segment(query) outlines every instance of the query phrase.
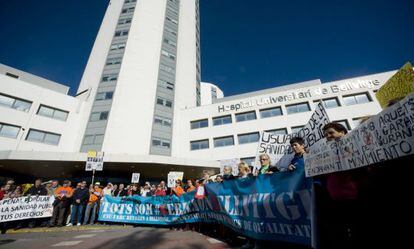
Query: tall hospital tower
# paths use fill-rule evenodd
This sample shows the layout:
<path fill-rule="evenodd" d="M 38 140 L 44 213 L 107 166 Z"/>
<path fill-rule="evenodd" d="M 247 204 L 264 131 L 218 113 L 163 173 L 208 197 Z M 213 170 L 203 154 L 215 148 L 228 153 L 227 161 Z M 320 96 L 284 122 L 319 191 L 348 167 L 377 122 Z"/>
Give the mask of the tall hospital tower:
<path fill-rule="evenodd" d="M 179 110 L 200 106 L 200 39 L 199 16 L 199 0 L 112 0 L 109 4 L 91 53 L 80 84 L 77 93 L 89 92 L 90 96 L 86 102 L 82 129 L 85 130 L 79 151 L 84 152 L 89 150 L 104 151 L 110 153 L 138 154 L 143 155 L 148 154 L 174 156 L 174 142 L 177 127 L 175 117 Z"/>

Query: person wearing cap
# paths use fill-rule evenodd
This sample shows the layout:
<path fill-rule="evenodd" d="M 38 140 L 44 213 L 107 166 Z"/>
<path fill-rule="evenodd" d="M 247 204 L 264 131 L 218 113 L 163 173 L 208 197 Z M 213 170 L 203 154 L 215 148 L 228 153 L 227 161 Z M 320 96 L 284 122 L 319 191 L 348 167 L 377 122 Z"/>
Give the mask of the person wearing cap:
<path fill-rule="evenodd" d="M 90 194 L 88 203 L 86 207 L 85 216 L 84 220 L 83 225 L 86 225 L 89 220 L 89 224 L 94 224 L 96 216 L 98 204 L 100 199 L 102 195 L 102 190 L 100 187 L 100 182 L 96 182 L 94 186 L 90 188 L 89 192 Z"/>
<path fill-rule="evenodd" d="M 56 219 L 58 220 L 57 222 L 57 226 L 63 226 L 63 224 L 67 207 L 70 205 L 70 198 L 71 198 L 73 194 L 73 190 L 70 185 L 70 181 L 69 180 L 65 180 L 62 186 L 56 189 L 55 193 L 54 194 L 55 198 L 55 202 L 53 204 L 54 208 L 53 209 L 53 214 L 51 219 L 49 223 L 49 226 L 55 226 L 56 224 Z"/>

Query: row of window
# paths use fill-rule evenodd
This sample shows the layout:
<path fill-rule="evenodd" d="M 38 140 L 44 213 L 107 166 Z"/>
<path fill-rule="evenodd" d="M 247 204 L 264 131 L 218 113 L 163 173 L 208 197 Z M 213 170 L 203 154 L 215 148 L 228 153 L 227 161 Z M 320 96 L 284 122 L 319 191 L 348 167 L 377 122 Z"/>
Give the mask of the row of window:
<path fill-rule="evenodd" d="M 14 97 L 6 95 L 0 94 L 0 106 L 4 106 L 10 108 L 27 112 L 31 109 L 32 102 Z M 69 113 L 70 112 L 43 105 L 40 105 L 37 114 L 43 116 L 48 117 L 59 120 L 66 121 Z"/>
<path fill-rule="evenodd" d="M 361 94 L 351 95 L 347 96 L 343 96 L 344 102 L 346 106 L 357 104 L 367 103 L 372 101 L 366 92 Z M 304 112 L 311 111 L 311 109 L 308 102 L 303 103 L 288 105 L 286 107 L 287 114 L 291 114 Z M 270 108 L 258 110 L 261 118 L 266 118 L 283 115 L 281 107 L 274 107 Z M 242 122 L 257 119 L 256 115 L 256 111 L 250 111 L 248 112 L 235 114 L 236 122 Z M 315 105 L 321 101 L 326 108 L 332 108 L 340 106 L 338 99 L 336 97 L 314 101 Z M 228 124 L 232 123 L 232 119 L 231 115 L 224 115 L 226 116 L 213 117 L 213 126 Z M 208 119 L 201 119 L 203 120 L 190 121 L 191 129 L 196 129 L 201 128 L 208 127 Z"/>
<path fill-rule="evenodd" d="M 260 134 L 261 133 L 257 132 L 242 134 L 237 135 L 239 145 L 240 144 L 244 144 L 258 142 L 260 138 Z M 224 136 L 226 137 L 213 138 L 214 143 L 214 147 L 219 147 L 230 146 L 234 145 L 234 136 Z M 191 141 L 190 144 L 191 150 L 209 149 L 209 139 L 203 139 L 205 140 Z M 287 128 L 282 128 L 280 129 L 269 130 L 265 131 L 276 135 L 280 135 L 287 134 Z M 336 120 L 338 121 L 333 121 L 341 124 L 349 130 L 351 129 L 349 124 L 347 120 Z M 292 133 L 297 133 L 305 126 L 301 126 L 296 126 L 291 128 Z M 353 118 L 354 124 L 355 127 L 359 125 L 361 118 Z"/>
<path fill-rule="evenodd" d="M 34 129 L 30 129 L 27 135 L 26 139 L 27 141 L 31 141 L 54 145 L 58 145 L 61 137 L 61 135 L 59 134 L 43 131 Z M 20 126 L 12 125 L 10 124 L 0 123 L 0 136 L 3 137 L 12 138 L 16 139 L 18 135 L 21 128 Z"/>

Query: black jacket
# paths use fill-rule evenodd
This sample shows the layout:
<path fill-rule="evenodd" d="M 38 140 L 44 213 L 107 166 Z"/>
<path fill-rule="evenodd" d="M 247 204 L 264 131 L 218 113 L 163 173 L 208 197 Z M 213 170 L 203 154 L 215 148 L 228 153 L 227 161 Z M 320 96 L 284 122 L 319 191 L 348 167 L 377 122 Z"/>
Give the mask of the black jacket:
<path fill-rule="evenodd" d="M 76 201 L 78 199 L 80 199 L 80 204 L 86 204 L 89 199 L 89 192 L 88 188 L 80 189 L 82 188 L 76 188 L 74 192 L 72 197 L 73 203 L 73 204 L 77 204 Z"/>
<path fill-rule="evenodd" d="M 116 197 L 117 197 L 119 193 L 119 197 L 127 196 L 128 195 L 127 190 L 123 189 L 122 190 L 118 189 L 116 190 L 115 190 L 113 194 L 115 198 Z"/>
<path fill-rule="evenodd" d="M 45 187 L 43 186 L 41 186 L 37 187 L 33 185 L 33 186 L 29 188 L 25 194 L 26 195 L 48 195 L 48 193 Z"/>

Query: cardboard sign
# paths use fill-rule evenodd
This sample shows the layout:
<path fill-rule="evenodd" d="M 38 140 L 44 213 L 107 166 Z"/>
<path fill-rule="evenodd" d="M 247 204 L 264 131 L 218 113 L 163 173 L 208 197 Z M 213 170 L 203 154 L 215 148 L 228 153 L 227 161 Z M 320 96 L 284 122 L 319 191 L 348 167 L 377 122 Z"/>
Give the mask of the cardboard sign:
<path fill-rule="evenodd" d="M 132 176 L 131 183 L 139 183 L 140 175 L 140 173 L 132 173 Z"/>
<path fill-rule="evenodd" d="M 104 152 L 88 151 L 88 153 L 86 163 L 85 171 L 90 171 L 94 170 L 97 171 L 101 171 L 103 170 L 104 156 Z"/>
<path fill-rule="evenodd" d="M 167 186 L 170 188 L 175 187 L 175 181 L 179 179 L 180 180 L 182 181 L 184 173 L 185 172 L 177 172 L 171 171 L 173 172 L 169 172 L 168 177 Z"/>

